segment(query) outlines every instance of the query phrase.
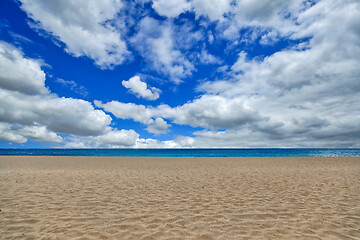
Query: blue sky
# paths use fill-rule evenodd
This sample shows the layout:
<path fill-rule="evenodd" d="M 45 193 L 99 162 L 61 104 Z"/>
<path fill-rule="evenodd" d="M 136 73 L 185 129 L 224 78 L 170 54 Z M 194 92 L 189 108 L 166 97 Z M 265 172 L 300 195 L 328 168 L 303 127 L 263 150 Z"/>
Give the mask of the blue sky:
<path fill-rule="evenodd" d="M 0 148 L 62 147 L 66 148 L 183 148 L 312 147 L 360 147 L 360 12 L 360 2 L 354 1 L 246 0 L 141 0 L 127 1 L 117 0 L 95 1 L 26 0 L 0 2 Z"/>

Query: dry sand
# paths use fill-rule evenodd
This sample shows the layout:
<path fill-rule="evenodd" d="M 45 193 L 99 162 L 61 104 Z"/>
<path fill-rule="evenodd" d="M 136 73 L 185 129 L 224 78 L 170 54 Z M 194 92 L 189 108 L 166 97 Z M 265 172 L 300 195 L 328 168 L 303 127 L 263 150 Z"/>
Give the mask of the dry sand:
<path fill-rule="evenodd" d="M 0 239 L 360 239 L 360 157 L 346 158 L 138 158 L 116 157 L 0 157 Z"/>

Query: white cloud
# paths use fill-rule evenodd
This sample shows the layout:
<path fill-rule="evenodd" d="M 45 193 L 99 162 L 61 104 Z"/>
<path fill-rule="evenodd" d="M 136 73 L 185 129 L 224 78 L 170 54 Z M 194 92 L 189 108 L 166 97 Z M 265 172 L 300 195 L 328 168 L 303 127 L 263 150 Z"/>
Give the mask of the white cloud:
<path fill-rule="evenodd" d="M 139 105 L 132 103 L 123 103 L 116 101 L 112 101 L 105 104 L 99 101 L 94 101 L 95 105 L 100 108 L 103 108 L 105 111 L 113 113 L 117 118 L 126 119 L 132 119 L 135 121 L 140 122 L 145 124 L 149 124 L 152 123 L 152 115 L 151 110 L 150 110 L 143 105 Z"/>
<path fill-rule="evenodd" d="M 64 98 L 65 97 L 60 98 L 55 95 L 25 95 L 17 92 L 13 92 L 0 89 L 0 121 L 11 123 L 15 123 L 32 126 L 38 124 L 42 126 L 46 126 L 49 130 L 60 133 L 65 133 L 79 135 L 98 135 L 105 131 L 111 121 L 111 117 L 100 110 L 95 110 L 89 102 L 80 99 Z"/>
<path fill-rule="evenodd" d="M 45 74 L 40 68 L 38 62 L 24 57 L 20 50 L 16 49 L 12 45 L 1 42 L 0 47 L 3 51 L 0 58 L 4 64 L 1 67 L 7 66 L 18 74 L 15 79 L 11 73 L 2 76 L 2 84 L 0 90 L 0 140 L 20 143 L 24 143 L 29 139 L 36 141 L 55 143 L 66 143 L 67 139 L 65 141 L 58 133 L 71 135 L 70 139 L 82 139 L 91 142 L 93 146 L 108 146 L 112 145 L 117 146 L 134 146 L 139 134 L 132 130 L 117 130 L 109 126 L 112 120 L 110 116 L 106 114 L 101 110 L 96 110 L 90 102 L 79 99 L 60 97 L 54 94 L 49 93 L 45 87 Z M 5 84 L 14 80 L 19 84 L 24 83 L 25 88 Z M 34 91 L 38 86 L 40 91 Z M 79 140 L 77 143 L 81 145 L 83 143 Z M 31 93 L 27 89 L 34 89 Z M 74 144 L 73 142 L 66 145 Z"/>
<path fill-rule="evenodd" d="M 168 132 L 168 128 L 172 125 L 166 123 L 164 119 L 157 117 L 159 111 L 162 111 L 161 107 L 168 109 L 169 108 L 167 105 L 161 106 L 158 109 L 146 107 L 143 105 L 139 105 L 131 103 L 123 103 L 116 101 L 112 101 L 104 104 L 99 101 L 95 101 L 95 105 L 100 108 L 103 108 L 104 110 L 113 114 L 118 118 L 123 119 L 131 119 L 138 122 L 148 125 L 146 129 L 148 132 L 156 134 L 163 134 Z"/>
<path fill-rule="evenodd" d="M 192 0 L 192 4 L 194 8 L 194 10 L 198 16 L 202 15 L 207 16 L 213 21 L 218 20 L 223 20 L 223 17 L 225 13 L 229 12 L 231 8 L 231 4 L 232 0 Z"/>
<path fill-rule="evenodd" d="M 252 26 L 257 25 L 264 26 L 268 25 L 269 26 L 275 26 L 283 21 L 282 16 L 280 12 L 286 10 L 285 8 L 297 2 L 298 3 L 302 2 L 302 0 L 291 0 L 293 1 L 285 0 L 241 0 L 236 3 L 236 8 L 233 10 L 236 14 L 236 19 L 239 24 L 244 25 L 248 25 Z"/>
<path fill-rule="evenodd" d="M 310 3 L 299 0 L 254 0 L 239 0 L 231 9 L 231 17 L 227 18 L 225 22 L 226 29 L 223 33 L 223 36 L 229 39 L 232 39 L 240 37 L 240 30 L 243 29 L 250 28 L 252 41 L 253 41 L 258 37 L 265 34 L 268 35 L 267 40 L 277 40 L 272 36 L 278 35 L 287 37 L 298 30 L 298 25 L 296 21 L 299 13 L 303 11 L 309 7 Z M 267 43 L 264 37 L 263 44 Z M 273 32 L 271 37 L 268 32 Z"/>
<path fill-rule="evenodd" d="M 153 7 L 160 15 L 175 18 L 184 12 L 191 10 L 199 17 L 203 16 L 207 17 L 212 21 L 232 21 L 233 27 L 240 28 L 250 26 L 283 27 L 287 27 L 300 11 L 307 8 L 312 3 L 301 0 L 239 0 L 235 1 L 229 0 L 192 0 L 188 1 L 182 0 L 173 1 L 157 0 L 153 0 Z M 289 13 L 292 16 L 287 20 Z"/>
<path fill-rule="evenodd" d="M 17 91 L 27 94 L 46 94 L 50 92 L 45 86 L 45 73 L 41 69 L 41 62 L 33 59 L 29 59 L 24 57 L 21 51 L 15 48 L 11 45 L 4 42 L 0 41 L 0 87 L 5 89 Z"/>
<path fill-rule="evenodd" d="M 60 136 L 59 136 L 54 132 L 50 131 L 44 126 L 23 126 L 19 124 L 14 124 L 4 123 L 0 122 L 0 140 L 5 141 L 20 143 L 25 143 L 29 138 L 35 141 L 47 142 L 52 143 L 61 143 L 64 139 Z"/>
<path fill-rule="evenodd" d="M 280 38 L 278 32 L 277 32 L 273 30 L 274 31 L 269 31 L 269 32 L 261 36 L 261 38 L 259 42 L 260 44 L 265 45 L 271 45 L 277 42 Z"/>
<path fill-rule="evenodd" d="M 212 32 L 210 30 L 207 35 L 208 38 L 208 42 L 211 44 L 213 44 L 214 40 L 214 36 Z"/>
<path fill-rule="evenodd" d="M 218 94 L 229 98 L 242 97 L 248 98 L 247 106 L 261 116 L 270 119 L 266 121 L 260 121 L 250 126 L 251 131 L 246 133 L 245 129 L 229 130 L 223 132 L 201 132 L 196 139 L 197 144 L 204 144 L 214 138 L 222 137 L 224 144 L 243 146 L 287 146 L 292 147 L 311 146 L 315 147 L 358 146 L 356 139 L 360 137 L 360 129 L 358 124 L 360 113 L 359 102 L 360 96 L 359 71 L 360 59 L 360 35 L 357 27 L 360 23 L 360 4 L 352 2 L 321 1 L 312 7 L 298 14 L 298 28 L 296 33 L 292 34 L 293 39 L 311 37 L 309 43 L 304 44 L 280 51 L 262 60 L 254 60 L 248 59 L 245 52 L 240 53 L 237 61 L 232 67 L 232 79 L 227 81 L 216 81 L 204 83 L 198 88 L 208 94 Z M 250 133 L 256 143 L 261 143 L 259 145 L 238 141 L 231 142 L 231 139 L 239 139 Z M 343 23 L 341 28 L 334 28 L 339 22 Z"/>
<path fill-rule="evenodd" d="M 97 136 L 79 137 L 73 137 L 68 139 L 64 147 L 67 148 L 119 148 L 134 147 L 140 135 L 133 130 L 127 130 L 121 129 L 123 130 L 112 129 L 112 130 L 102 135 Z"/>
<path fill-rule="evenodd" d="M 190 137 L 179 136 L 173 140 L 161 141 L 154 139 L 149 138 L 147 139 L 143 139 L 141 138 L 137 139 L 136 143 L 135 148 L 190 148 L 194 147 L 195 142 L 194 138 Z"/>
<path fill-rule="evenodd" d="M 218 20 L 223 20 L 223 15 L 228 12 L 229 12 L 230 8 L 231 0 L 193 0 L 189 1 L 185 0 L 174 0 L 170 1 L 164 0 L 153 0 L 153 7 L 158 14 L 171 18 L 177 18 L 180 14 L 190 10 L 194 11 L 198 17 L 203 15 L 209 17 L 209 19 L 213 21 Z"/>
<path fill-rule="evenodd" d="M 157 115 L 167 118 L 172 119 L 174 123 L 182 125 L 189 125 L 193 127 L 200 127 L 212 129 L 218 129 L 240 127 L 247 124 L 263 120 L 257 113 L 248 107 L 246 99 L 236 98 L 225 98 L 221 96 L 209 95 L 203 95 L 202 97 L 178 107 L 174 108 L 165 108 L 161 106 L 157 109 Z"/>
<path fill-rule="evenodd" d="M 195 142 L 194 138 L 190 137 L 181 136 L 177 137 L 174 141 L 174 142 L 178 147 L 185 148 L 189 148 L 194 147 Z"/>
<path fill-rule="evenodd" d="M 27 142 L 27 138 L 18 133 L 16 130 L 14 131 L 12 124 L 4 123 L 0 122 L 0 140 L 2 141 L 6 141 L 19 143 L 23 143 Z"/>
<path fill-rule="evenodd" d="M 111 117 L 107 115 L 101 110 L 95 110 L 90 103 L 82 100 L 67 98 L 59 98 L 54 94 L 50 94 L 49 90 L 45 87 L 45 73 L 41 70 L 39 61 L 31 59 L 25 58 L 22 52 L 11 45 L 0 41 L 0 68 L 5 68 L 0 73 L 0 121 L 2 125 L 1 138 L 20 143 L 26 142 L 28 138 L 35 140 L 49 142 L 61 142 L 62 138 L 55 133 L 63 133 L 85 135 L 100 134 L 107 128 L 111 121 Z"/>
<path fill-rule="evenodd" d="M 86 56 L 94 60 L 95 64 L 102 68 L 111 68 L 124 62 L 128 53 L 126 43 L 122 40 L 119 32 L 111 25 L 110 21 L 114 19 L 121 8 L 122 4 L 120 0 L 108 0 L 102 1 L 90 0 L 81 0 L 77 1 L 65 0 L 50 1 L 44 0 L 22 0 L 21 8 L 36 22 L 36 27 L 43 29 L 60 41 L 65 43 L 67 52 L 77 57 Z"/>
<path fill-rule="evenodd" d="M 191 6 L 189 2 L 185 0 L 171 0 L 173 1 L 165 0 L 154 0 L 152 6 L 157 12 L 158 14 L 171 18 L 175 18 L 182 13 L 185 12 L 190 9 Z"/>
<path fill-rule="evenodd" d="M 164 134 L 168 132 L 168 128 L 172 125 L 166 123 L 168 122 L 161 118 L 157 118 L 151 123 L 150 123 L 146 129 L 148 132 L 156 134 Z"/>
<path fill-rule="evenodd" d="M 261 44 L 267 45 L 272 44 L 277 41 L 279 36 L 288 37 L 298 30 L 298 15 L 313 5 L 310 1 L 296 0 L 240 0 L 236 1 L 226 0 L 192 0 L 190 1 L 178 1 L 176 11 L 170 11 L 171 17 L 175 17 L 184 12 L 189 10 L 194 12 L 198 18 L 204 16 L 209 18 L 210 22 L 216 22 L 219 36 L 228 39 L 234 40 L 240 38 L 244 41 L 252 42 L 261 36 Z M 154 9 L 161 15 L 167 15 L 163 9 L 168 8 L 167 3 L 173 1 L 156 1 Z M 209 36 L 209 43 L 212 44 L 213 40 L 213 36 Z M 244 32 L 240 34 L 242 29 L 248 29 Z"/>
<path fill-rule="evenodd" d="M 59 143 L 63 141 L 63 139 L 60 135 L 59 137 L 55 132 L 50 131 L 44 126 L 25 126 L 21 131 L 21 135 L 25 137 L 29 138 L 36 141 L 48 142 L 53 143 Z"/>
<path fill-rule="evenodd" d="M 31 76 L 21 75 L 16 79 L 19 83 L 29 80 L 28 86 L 34 88 L 40 86 L 39 89 L 46 89 L 44 92 L 32 92 L 30 96 L 27 91 L 21 88 L 0 88 L 0 140 L 19 143 L 25 143 L 29 139 L 36 141 L 51 143 L 62 143 L 65 147 L 80 148 L 84 147 L 101 148 L 128 147 L 136 147 L 140 135 L 133 130 L 120 130 L 110 127 L 111 117 L 100 110 L 96 110 L 90 102 L 79 99 L 60 97 L 54 94 L 49 93 L 45 86 L 45 74 L 39 67 L 38 62 L 24 57 L 20 50 L 16 49 L 12 45 L 1 42 L 0 47 L 6 53 L 1 55 L 1 59 L 16 72 L 32 73 L 26 66 L 31 69 L 32 63 L 36 63 L 34 68 L 39 72 Z M 154 119 L 148 118 L 149 128 L 158 133 L 165 132 L 168 126 L 164 120 L 160 119 Z M 13 78 L 10 73 L 8 76 L 4 75 L 2 81 L 6 83 L 11 81 Z M 59 83 L 74 85 L 76 83 L 64 80 Z M 64 139 L 57 134 L 67 134 Z M 26 62 L 31 63 L 27 65 L 20 64 Z M 42 78 L 35 78 L 40 75 Z"/>
<path fill-rule="evenodd" d="M 162 118 L 171 119 L 174 123 L 182 125 L 189 125 L 193 127 L 200 127 L 212 129 L 232 128 L 241 126 L 258 121 L 264 120 L 254 111 L 247 107 L 247 103 L 245 99 L 236 98 L 230 99 L 219 96 L 203 95 L 202 97 L 178 107 L 172 108 L 167 105 L 161 105 L 155 108 L 129 103 L 128 104 L 114 101 L 104 104 L 96 102 L 96 106 L 104 108 L 107 112 L 111 112 L 117 117 L 123 119 L 131 119 L 146 124 L 152 124 L 153 120 L 151 119 L 160 117 Z"/>
<path fill-rule="evenodd" d="M 185 77 L 190 76 L 194 70 L 194 66 L 182 53 L 174 44 L 173 33 L 173 26 L 170 24 L 160 24 L 160 22 L 150 17 L 146 17 L 141 20 L 137 34 L 133 36 L 130 40 L 134 47 L 138 49 L 139 53 L 148 61 L 152 68 L 154 70 L 170 78 L 170 80 L 176 83 L 180 83 Z"/>
<path fill-rule="evenodd" d="M 187 76 L 190 76 L 194 68 L 192 64 L 184 57 L 180 51 L 175 49 L 173 43 L 172 35 L 172 31 L 170 27 L 166 27 L 162 29 L 162 35 L 158 38 L 150 40 L 151 49 L 154 54 L 156 59 L 155 63 L 155 67 L 159 69 L 164 69 L 164 73 L 166 73 L 170 76 L 173 81 L 177 83 L 181 82 L 181 79 Z"/>
<path fill-rule="evenodd" d="M 147 138 L 149 139 L 138 138 L 136 142 L 135 148 L 180 148 L 181 146 L 174 141 L 172 140 L 164 141 L 160 141 L 155 139 Z"/>
<path fill-rule="evenodd" d="M 148 100 L 155 100 L 159 98 L 160 89 L 154 87 L 150 87 L 150 90 L 148 87 L 146 83 L 141 81 L 139 76 L 134 76 L 127 81 L 123 80 L 122 83 L 122 84 L 125 88 L 129 89 L 130 92 L 134 94 L 139 98 L 140 97 L 144 98 Z"/>
<path fill-rule="evenodd" d="M 222 63 L 221 59 L 220 59 L 217 57 L 209 53 L 203 48 L 200 54 L 199 58 L 201 63 L 206 64 L 220 64 Z"/>

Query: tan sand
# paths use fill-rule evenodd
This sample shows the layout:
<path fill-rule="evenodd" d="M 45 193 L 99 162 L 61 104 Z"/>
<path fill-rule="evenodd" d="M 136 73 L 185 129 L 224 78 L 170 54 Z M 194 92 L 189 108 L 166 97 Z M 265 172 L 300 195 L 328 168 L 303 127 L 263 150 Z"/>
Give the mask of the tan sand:
<path fill-rule="evenodd" d="M 147 158 L 95 157 L 0 157 L 0 239 L 360 239 L 360 157 L 346 158 Z"/>

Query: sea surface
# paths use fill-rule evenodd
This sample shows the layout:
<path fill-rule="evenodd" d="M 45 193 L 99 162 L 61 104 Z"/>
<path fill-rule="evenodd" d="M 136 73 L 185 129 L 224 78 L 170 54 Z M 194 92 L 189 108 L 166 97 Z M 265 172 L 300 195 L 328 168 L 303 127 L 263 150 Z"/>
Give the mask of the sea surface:
<path fill-rule="evenodd" d="M 310 157 L 317 156 L 326 157 L 349 156 L 360 156 L 360 149 L 316 149 L 294 148 L 290 149 L 268 148 L 266 149 L 0 149 L 0 155 L 9 155 L 42 156 L 125 156 L 168 157 L 298 157 Z"/>

